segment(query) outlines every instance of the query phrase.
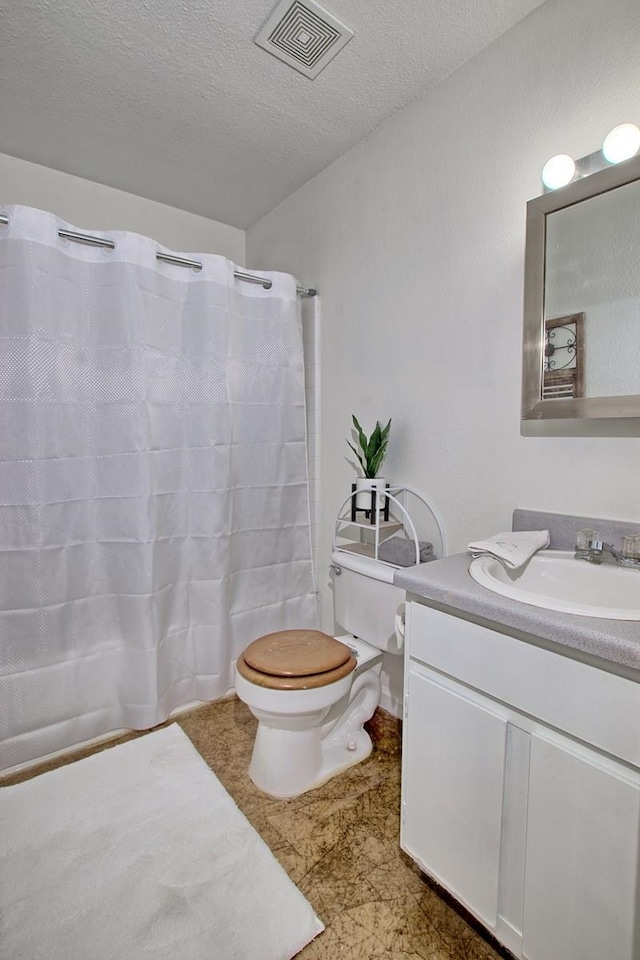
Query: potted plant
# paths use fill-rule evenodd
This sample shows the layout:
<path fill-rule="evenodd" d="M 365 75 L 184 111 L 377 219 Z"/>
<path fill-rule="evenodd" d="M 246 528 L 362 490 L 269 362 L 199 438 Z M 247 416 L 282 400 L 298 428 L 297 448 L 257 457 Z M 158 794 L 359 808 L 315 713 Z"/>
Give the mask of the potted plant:
<path fill-rule="evenodd" d="M 391 418 L 383 428 L 378 420 L 373 431 L 368 438 L 355 415 L 351 415 L 357 439 L 357 447 L 347 439 L 347 443 L 359 462 L 363 476 L 356 479 L 356 490 L 361 491 L 356 498 L 356 509 L 370 509 L 373 501 L 373 490 L 377 495 L 378 510 L 384 509 L 385 498 L 377 491 L 384 491 L 386 484 L 385 479 L 377 476 L 386 454 L 391 424 Z"/>

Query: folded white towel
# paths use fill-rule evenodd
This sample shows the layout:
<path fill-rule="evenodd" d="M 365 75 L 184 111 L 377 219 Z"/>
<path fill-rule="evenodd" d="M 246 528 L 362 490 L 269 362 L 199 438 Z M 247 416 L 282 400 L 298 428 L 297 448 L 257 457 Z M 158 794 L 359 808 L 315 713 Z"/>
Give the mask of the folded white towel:
<path fill-rule="evenodd" d="M 468 543 L 468 549 L 476 556 L 487 554 L 495 557 L 505 563 L 509 568 L 514 569 L 523 565 L 539 550 L 548 546 L 550 542 L 549 530 L 541 531 L 512 531 L 497 534 L 485 540 Z"/>

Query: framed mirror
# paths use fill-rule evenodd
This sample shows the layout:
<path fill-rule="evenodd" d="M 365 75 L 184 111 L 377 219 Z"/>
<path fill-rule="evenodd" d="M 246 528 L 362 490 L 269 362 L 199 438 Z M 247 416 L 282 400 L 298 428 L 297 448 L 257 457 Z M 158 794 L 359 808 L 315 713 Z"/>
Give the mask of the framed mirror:
<path fill-rule="evenodd" d="M 640 418 L 640 155 L 529 201 L 527 205 L 524 310 L 522 420 L 565 419 Z M 549 375 L 563 366 L 566 373 L 562 392 L 549 386 L 562 378 Z M 575 361 L 570 355 L 575 347 Z"/>

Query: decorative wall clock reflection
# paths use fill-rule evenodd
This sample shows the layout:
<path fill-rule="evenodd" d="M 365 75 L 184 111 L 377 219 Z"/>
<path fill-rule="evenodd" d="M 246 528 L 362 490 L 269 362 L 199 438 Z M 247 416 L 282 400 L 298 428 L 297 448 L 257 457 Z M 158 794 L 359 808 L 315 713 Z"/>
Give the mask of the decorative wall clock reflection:
<path fill-rule="evenodd" d="M 542 399 L 575 398 L 584 397 L 584 312 L 551 319 L 545 322 L 545 331 L 543 369 L 543 392 Z"/>

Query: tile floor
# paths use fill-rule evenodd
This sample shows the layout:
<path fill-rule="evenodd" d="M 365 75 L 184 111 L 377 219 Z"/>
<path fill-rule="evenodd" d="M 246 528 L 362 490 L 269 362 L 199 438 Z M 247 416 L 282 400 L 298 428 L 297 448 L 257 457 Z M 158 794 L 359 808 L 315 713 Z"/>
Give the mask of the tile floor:
<path fill-rule="evenodd" d="M 255 789 L 247 774 L 256 722 L 243 703 L 234 698 L 198 708 L 177 718 L 180 725 L 324 922 L 327 930 L 298 955 L 299 960 L 371 960 L 492 960 L 510 955 L 483 939 L 425 879 L 419 870 L 399 848 L 400 767 L 400 722 L 379 710 L 369 726 L 375 746 L 371 757 L 323 786 L 300 797 L 288 800 L 271 799 Z M 15 783 L 114 744 L 114 740 L 101 747 L 83 751 L 2 780 L 2 785 Z M 145 734 L 130 734 L 116 742 Z"/>

